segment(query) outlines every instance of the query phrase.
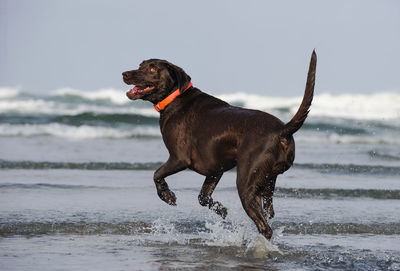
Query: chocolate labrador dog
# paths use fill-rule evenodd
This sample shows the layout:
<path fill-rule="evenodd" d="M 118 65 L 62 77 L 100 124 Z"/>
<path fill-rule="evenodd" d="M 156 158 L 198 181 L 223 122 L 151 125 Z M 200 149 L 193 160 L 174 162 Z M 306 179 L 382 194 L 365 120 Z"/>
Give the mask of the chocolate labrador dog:
<path fill-rule="evenodd" d="M 192 85 L 190 76 L 185 73 L 183 69 L 164 60 L 154 59 L 143 61 L 137 70 L 129 71 L 122 73 L 125 84 L 136 85 L 126 93 L 131 100 L 141 99 L 146 100 L 154 104 L 156 110 L 160 112 L 160 128 L 164 142 L 169 152 L 169 159 L 154 173 L 154 180 L 158 195 L 162 200 L 171 205 L 176 205 L 176 196 L 169 188 L 164 178 L 188 168 L 206 177 L 198 198 L 201 205 L 209 207 L 223 218 L 227 216 L 227 209 L 220 203 L 211 197 L 214 190 L 224 172 L 237 166 L 237 188 L 243 207 L 248 215 L 255 223 L 259 232 L 269 240 L 273 233 L 267 222 L 267 217 L 272 218 L 274 214 L 272 201 L 277 175 L 283 173 L 292 166 L 295 156 L 295 144 L 293 135 L 303 124 L 308 114 L 313 97 L 317 56 L 313 50 L 310 63 L 304 96 L 298 111 L 288 123 L 284 123 L 274 116 L 258 110 L 251 110 L 233 106 L 219 99 L 205 93 Z"/>

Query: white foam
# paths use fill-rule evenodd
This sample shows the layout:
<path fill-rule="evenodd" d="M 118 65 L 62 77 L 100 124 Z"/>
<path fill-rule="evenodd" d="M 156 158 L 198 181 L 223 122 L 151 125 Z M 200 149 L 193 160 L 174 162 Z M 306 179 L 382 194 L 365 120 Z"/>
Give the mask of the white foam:
<path fill-rule="evenodd" d="M 266 258 L 270 253 L 278 255 L 278 254 L 283 255 L 278 246 L 274 244 L 259 233 L 256 229 L 253 222 L 248 218 L 244 217 L 239 224 L 237 221 L 231 221 L 231 223 L 228 227 L 224 221 L 210 222 L 206 222 L 206 227 L 210 232 L 203 233 L 201 236 L 205 244 L 211 246 L 228 247 L 232 246 L 237 247 L 244 247 L 246 254 L 256 258 Z M 281 234 L 283 229 L 277 232 Z M 275 237 L 275 232 L 274 234 L 273 240 Z"/>
<path fill-rule="evenodd" d="M 246 249 L 246 253 L 253 256 L 255 258 L 267 258 L 268 254 L 270 253 L 278 255 L 283 255 L 284 253 L 280 250 L 278 246 L 272 243 L 259 233 L 247 246 Z"/>
<path fill-rule="evenodd" d="M 49 124 L 26 124 L 22 125 L 0 124 L 0 136 L 53 136 L 74 139 L 87 139 L 106 138 L 115 139 L 135 137 L 145 136 L 159 137 L 160 133 L 158 127 L 146 126 L 136 126 L 129 129 L 95 126 L 82 125 L 80 126 L 73 126 L 55 123 L 51 123 Z"/>
<path fill-rule="evenodd" d="M 244 93 L 234 93 L 232 94 L 228 94 L 218 95 L 217 97 L 229 103 L 239 104 L 246 108 L 261 110 L 269 110 L 279 108 L 289 108 L 299 106 L 301 102 L 302 97 L 271 97 L 252 94 Z"/>
<path fill-rule="evenodd" d="M 344 118 L 366 120 L 391 120 L 400 118 L 400 93 L 394 92 L 383 92 L 372 94 L 345 94 L 335 95 L 327 93 L 315 95 L 311 108 L 310 116 L 324 117 Z M 233 103 L 240 104 L 247 108 L 255 109 L 267 111 L 283 109 L 288 109 L 293 116 L 296 113 L 303 97 L 270 97 L 244 93 L 235 93 L 231 94 L 219 95 L 218 97 L 228 102 Z"/>
<path fill-rule="evenodd" d="M 337 117 L 358 119 L 365 120 L 383 120 L 400 119 L 400 95 L 393 93 L 377 93 L 368 95 L 362 94 L 345 94 L 339 95 L 325 94 L 317 95 L 314 100 L 311 111 L 311 116 L 316 116 Z"/>
<path fill-rule="evenodd" d="M 50 95 L 55 96 L 69 96 L 67 95 L 81 97 L 88 100 L 107 100 L 113 103 L 118 104 L 125 104 L 129 102 L 130 101 L 126 96 L 124 91 L 115 89 L 109 88 L 100 89 L 95 91 L 83 91 L 71 88 L 62 88 L 55 91 Z"/>
<path fill-rule="evenodd" d="M 36 115 L 40 114 L 57 115 L 76 115 L 88 112 L 93 112 L 99 114 L 134 114 L 146 116 L 158 116 L 159 114 L 152 108 L 138 108 L 134 106 L 122 106 L 118 107 L 116 106 L 98 105 L 83 103 L 71 104 L 41 99 L 13 100 L 0 100 L 0 113 L 11 113 Z"/>
<path fill-rule="evenodd" d="M 5 87 L 0 87 L 0 100 L 2 99 L 6 99 L 13 98 L 19 95 L 20 91 L 19 88 Z"/>
<path fill-rule="evenodd" d="M 222 220 L 215 222 L 206 222 L 206 228 L 210 231 L 202 235 L 202 237 L 207 245 L 212 246 L 234 246 L 238 247 L 243 246 L 247 237 L 246 234 L 246 226 L 238 227 L 237 225 L 233 225 L 233 227 L 227 227 Z"/>
<path fill-rule="evenodd" d="M 266 258 L 270 255 L 274 255 L 276 256 L 284 254 L 275 243 L 274 244 L 258 233 L 254 224 L 249 218 L 244 217 L 239 224 L 237 221 L 231 221 L 227 223 L 218 219 L 217 221 L 207 221 L 205 225 L 206 231 L 201 230 L 189 233 L 183 233 L 177 229 L 173 222 L 175 218 L 162 217 L 155 220 L 152 224 L 150 234 L 144 237 L 145 241 L 167 243 L 167 244 L 176 243 L 184 245 L 191 244 L 203 245 L 213 247 L 237 247 L 245 254 L 254 258 Z M 277 230 L 281 234 L 283 230 Z"/>
<path fill-rule="evenodd" d="M 30 99 L 28 100 L 0 100 L 0 113 L 11 113 L 34 114 L 52 114 L 55 112 L 60 112 L 63 110 L 60 107 L 61 111 L 56 109 L 56 103 L 51 101 L 47 101 L 40 99 Z"/>
<path fill-rule="evenodd" d="M 142 114 L 148 116 L 157 116 L 158 114 L 148 102 L 148 106 L 142 107 L 137 103 L 130 101 L 126 96 L 124 90 L 119 90 L 110 88 L 93 91 L 85 91 L 69 88 L 58 89 L 48 96 L 42 96 L 32 97 L 32 95 L 21 95 L 18 88 L 8 88 L 4 87 L 0 89 L 0 113 L 15 112 L 19 113 L 60 114 L 65 114 L 72 115 L 86 112 L 109 113 L 133 113 Z M 317 93 L 314 98 L 310 113 L 311 117 L 322 117 L 339 118 L 361 120 L 391 121 L 400 119 L 400 91 L 393 91 L 391 92 L 379 92 L 372 94 L 345 94 L 335 95 L 328 93 Z M 287 112 L 288 118 L 294 115 L 298 109 L 302 99 L 301 95 L 294 97 L 273 97 L 251 94 L 243 93 L 235 93 L 219 95 L 218 97 L 230 103 L 237 104 L 247 108 L 256 109 L 272 113 L 283 112 Z M 71 96 L 82 97 L 81 101 L 73 101 L 61 98 Z M 96 103 L 96 101 L 102 101 L 102 103 Z"/>
<path fill-rule="evenodd" d="M 307 142 L 311 143 L 318 142 L 326 143 L 343 144 L 359 144 L 382 145 L 400 145 L 400 138 L 394 134 L 385 134 L 385 133 L 377 135 L 378 134 L 372 135 L 340 135 L 335 133 L 323 134 L 319 135 L 315 134 L 310 134 L 306 132 L 302 132 L 304 133 L 299 133 L 294 136 L 297 143 L 298 142 Z"/>
<path fill-rule="evenodd" d="M 176 229 L 174 224 L 162 218 L 158 218 L 160 219 L 157 219 L 153 222 L 151 227 L 152 235 L 147 237 L 149 240 L 149 238 L 153 240 L 154 241 L 166 243 L 170 243 L 187 244 L 191 238 L 191 236 L 180 232 Z"/>

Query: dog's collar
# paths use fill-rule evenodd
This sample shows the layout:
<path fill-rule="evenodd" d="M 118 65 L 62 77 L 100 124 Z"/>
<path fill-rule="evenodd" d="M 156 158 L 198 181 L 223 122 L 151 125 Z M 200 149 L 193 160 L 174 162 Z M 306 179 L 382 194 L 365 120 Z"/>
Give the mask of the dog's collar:
<path fill-rule="evenodd" d="M 172 93 L 164 99 L 155 105 L 154 108 L 155 108 L 157 112 L 159 112 L 165 109 L 165 107 L 169 104 L 178 96 L 186 91 L 193 86 L 192 82 L 190 82 L 190 83 L 187 88 L 186 88 L 182 91 L 179 90 L 181 89 L 177 89 Z"/>

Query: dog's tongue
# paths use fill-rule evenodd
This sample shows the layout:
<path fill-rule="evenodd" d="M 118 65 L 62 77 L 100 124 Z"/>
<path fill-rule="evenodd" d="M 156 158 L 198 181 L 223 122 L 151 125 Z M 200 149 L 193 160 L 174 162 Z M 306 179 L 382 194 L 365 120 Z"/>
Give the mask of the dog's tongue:
<path fill-rule="evenodd" d="M 126 94 L 128 97 L 128 98 L 132 99 L 136 99 L 140 97 L 140 88 L 136 86 L 134 87 L 133 88 L 128 90 Z"/>
<path fill-rule="evenodd" d="M 127 96 L 131 99 L 137 99 L 144 95 L 145 94 L 153 90 L 154 89 L 154 85 L 153 87 L 146 87 L 146 88 L 138 86 L 136 86 L 126 92 Z"/>
<path fill-rule="evenodd" d="M 134 86 L 133 88 L 128 91 L 135 93 L 133 94 L 140 94 L 146 92 L 150 90 L 150 87 L 144 88 L 146 87 Z"/>

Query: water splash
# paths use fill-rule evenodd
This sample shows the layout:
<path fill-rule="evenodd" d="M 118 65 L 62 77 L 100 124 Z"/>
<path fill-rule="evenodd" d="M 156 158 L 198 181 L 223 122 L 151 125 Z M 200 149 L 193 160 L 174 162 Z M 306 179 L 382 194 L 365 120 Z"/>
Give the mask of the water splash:
<path fill-rule="evenodd" d="M 158 218 L 152 223 L 151 230 L 151 235 L 147 236 L 150 240 L 168 244 L 175 243 L 183 245 L 188 243 L 190 239 L 187 235 L 183 234 L 177 230 L 176 225 L 170 221 L 167 220 L 163 218 Z"/>
<path fill-rule="evenodd" d="M 280 250 L 278 246 L 265 238 L 265 237 L 260 234 L 259 234 L 252 240 L 248 244 L 246 248 L 246 254 L 255 258 L 267 258 L 271 255 L 275 257 L 280 256 L 285 254 Z"/>

